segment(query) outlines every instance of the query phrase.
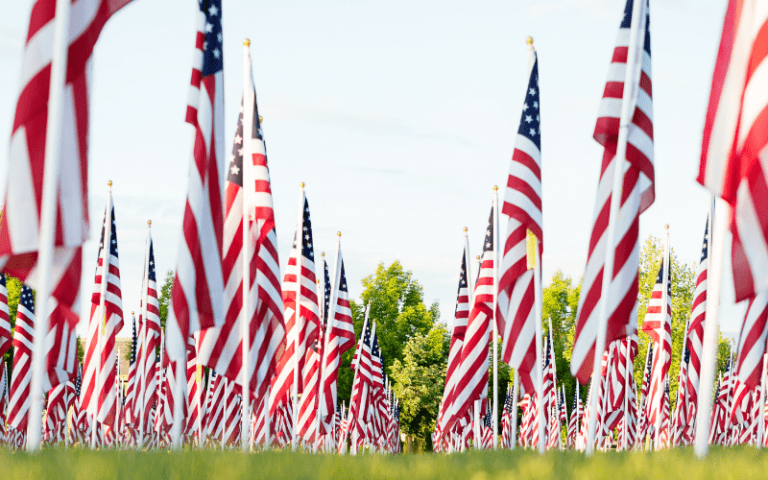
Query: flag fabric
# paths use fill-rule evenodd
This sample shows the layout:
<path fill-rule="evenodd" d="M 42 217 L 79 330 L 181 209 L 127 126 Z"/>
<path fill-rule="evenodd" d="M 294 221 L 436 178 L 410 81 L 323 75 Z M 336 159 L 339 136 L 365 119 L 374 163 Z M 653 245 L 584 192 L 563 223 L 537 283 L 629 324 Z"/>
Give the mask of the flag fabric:
<path fill-rule="evenodd" d="M 467 323 L 458 376 L 454 396 L 454 412 L 472 412 L 474 408 L 474 401 L 481 400 L 480 410 L 484 410 L 487 402 L 489 359 L 488 351 L 491 339 L 494 297 L 494 257 L 495 253 L 494 236 L 494 221 L 492 208 L 484 242 L 482 258 L 474 293 L 474 300 Z"/>
<path fill-rule="evenodd" d="M 102 232 L 91 304 L 91 311 L 84 360 L 84 374 L 81 404 L 90 415 L 95 415 L 98 421 L 114 428 L 115 412 L 115 398 L 116 366 L 114 361 L 116 354 L 116 336 L 123 328 L 123 319 L 119 259 L 114 207 L 110 198 L 107 203 L 113 207 L 105 215 L 105 221 Z M 104 291 L 104 311 L 101 310 L 102 290 Z M 111 231 L 109 239 L 105 236 Z"/>
<path fill-rule="evenodd" d="M 125 419 L 125 424 L 130 428 L 135 428 L 137 415 L 136 414 L 135 401 L 136 385 L 138 378 L 137 373 L 137 365 L 136 360 L 138 339 L 135 316 L 132 315 L 132 332 L 128 376 L 125 397 L 125 403 L 123 411 L 123 415 Z"/>
<path fill-rule="evenodd" d="M 684 351 L 681 361 L 678 376 L 678 389 L 674 412 L 672 416 L 671 433 L 671 445 L 675 447 L 682 445 L 688 445 L 684 436 L 688 416 L 686 410 L 688 406 L 687 395 L 687 387 L 688 383 L 687 378 L 688 366 L 690 358 L 690 354 L 685 344 Z"/>
<path fill-rule="evenodd" d="M 336 410 L 338 370 L 341 362 L 341 355 L 355 345 L 355 337 L 347 283 L 340 246 L 337 252 L 336 265 L 333 280 L 333 293 L 327 312 L 327 323 L 325 345 L 323 355 L 323 371 L 322 392 L 320 400 L 321 406 L 321 427 L 324 434 L 329 432 L 328 426 Z"/>
<path fill-rule="evenodd" d="M 543 250 L 542 219 L 540 99 L 538 61 L 537 53 L 533 51 L 528 83 L 505 192 L 502 213 L 508 216 L 507 233 L 501 258 L 498 292 L 497 319 L 498 330 L 503 340 L 501 358 L 517 371 L 521 383 L 526 390 L 533 391 L 532 373 L 536 360 L 533 270 L 528 268 L 527 253 L 527 237 L 529 231 L 536 236 L 540 256 Z"/>
<path fill-rule="evenodd" d="M 16 316 L 13 340 L 14 353 L 13 364 L 13 373 L 10 388 L 10 397 L 7 420 L 8 426 L 18 431 L 26 431 L 27 421 L 30 399 L 31 366 L 35 327 L 35 307 L 32 289 L 25 285 L 22 285 Z"/>
<path fill-rule="evenodd" d="M 52 299 L 56 302 L 50 307 L 46 337 L 46 368 L 48 372 L 44 380 L 44 390 L 66 381 L 76 370 L 76 328 L 79 318 L 77 305 L 82 267 L 82 246 L 89 234 L 87 173 L 88 166 L 89 95 L 91 83 L 92 52 L 102 29 L 111 16 L 131 0 L 84 0 L 70 10 L 71 28 L 67 50 L 67 69 L 61 115 L 63 132 L 58 152 L 59 173 L 55 215 L 56 221 L 52 268 L 48 276 Z M 37 263 L 42 204 L 49 93 L 53 47 L 52 35 L 55 18 L 55 0 L 40 0 L 34 3 L 31 13 L 22 69 L 23 80 L 15 111 L 11 137 L 6 195 L 0 232 L 0 270 L 37 289 L 40 279 Z"/>
<path fill-rule="evenodd" d="M 368 322 L 364 328 L 357 349 L 357 365 L 354 370 L 356 374 L 353 380 L 352 396 L 350 400 L 348 430 L 350 432 L 357 432 L 358 438 L 362 437 L 365 438 L 366 433 L 370 396 L 372 385 L 372 326 Z"/>
<path fill-rule="evenodd" d="M 766 345 L 766 338 L 768 334 L 768 289 L 750 298 L 738 341 L 736 376 L 738 380 L 751 388 L 756 387 L 760 382 Z"/>
<path fill-rule="evenodd" d="M 155 378 L 157 369 L 160 368 L 156 361 L 156 354 L 161 342 L 161 331 L 159 301 L 159 289 L 157 283 L 156 268 L 151 234 L 148 234 L 148 252 L 144 267 L 146 276 L 142 283 L 142 310 L 139 317 L 140 329 L 138 363 L 137 367 L 139 375 L 134 385 L 136 416 L 140 411 L 143 417 L 144 432 L 149 433 L 152 429 L 152 423 L 149 419 L 151 409 L 156 400 L 157 383 Z M 136 422 L 138 427 L 142 419 L 138 418 Z M 146 308 L 146 318 L 144 318 L 144 308 Z"/>
<path fill-rule="evenodd" d="M 579 406 L 580 402 L 580 398 L 575 393 L 574 398 L 573 407 L 571 413 L 570 419 L 568 423 L 567 432 L 567 449 L 572 450 L 576 448 L 576 442 L 578 427 L 578 421 L 580 417 L 580 411 Z"/>
<path fill-rule="evenodd" d="M 651 71 L 651 43 L 648 1 L 644 0 L 637 20 L 644 35 L 644 42 L 639 42 L 637 56 L 638 66 L 627 65 L 628 51 L 633 8 L 633 0 L 627 0 L 595 128 L 594 137 L 604 148 L 593 226 L 589 244 L 588 259 L 580 294 L 570 372 L 584 385 L 588 381 L 593 366 L 601 300 L 608 301 L 607 316 L 606 347 L 614 340 L 634 334 L 636 327 L 636 299 L 638 294 L 639 240 L 639 217 L 654 201 L 653 109 Z M 628 129 L 626 160 L 614 161 L 617 149 L 622 103 L 631 102 L 630 109 L 633 113 Z M 622 168 L 624 172 L 619 216 L 615 219 L 609 219 L 614 168 Z M 607 299 L 601 299 L 604 266 L 608 250 L 614 258 L 613 274 Z M 632 98 L 623 98 L 626 68 L 641 67 L 639 83 L 631 86 Z M 609 222 L 615 222 L 615 245 L 606 245 Z"/>
<path fill-rule="evenodd" d="M 697 181 L 730 204 L 734 211 L 730 228 L 733 238 L 731 254 L 736 302 L 744 300 L 768 288 L 768 278 L 764 274 L 768 265 L 768 250 L 765 245 L 768 232 L 768 211 L 762 207 L 768 200 L 768 183 L 762 159 L 764 149 L 768 141 L 765 111 L 768 106 L 764 92 L 765 82 L 761 76 L 767 55 L 764 49 L 768 11 L 765 0 L 746 2 L 730 0 L 725 17 L 717 62 L 715 68 L 703 136 L 701 161 Z"/>
<path fill-rule="evenodd" d="M 469 312 L 469 299 L 468 274 L 467 267 L 470 263 L 466 246 L 463 250 L 455 311 L 448 357 L 444 391 L 440 409 L 438 414 L 437 425 L 443 434 L 448 434 L 452 426 L 466 412 L 454 412 L 454 395 L 459 373 L 459 368 Z"/>
<path fill-rule="evenodd" d="M 701 360 L 703 349 L 704 326 L 707 300 L 708 277 L 709 221 L 704 234 L 701 258 L 696 271 L 696 285 L 693 296 L 689 326 L 686 335 L 686 348 L 690 356 L 687 374 L 687 384 L 686 388 L 687 400 L 687 414 L 686 423 L 692 432 L 698 406 L 698 396 L 701 368 Z"/>
<path fill-rule="evenodd" d="M 296 395 L 302 395 L 304 386 L 301 373 L 304 367 L 308 346 L 318 338 L 320 328 L 319 309 L 315 271 L 313 239 L 308 201 L 302 192 L 303 201 L 302 208 L 302 222 L 298 224 L 282 285 L 282 293 L 285 319 L 286 341 L 285 349 L 277 365 L 270 392 L 270 408 L 273 413 L 279 399 L 291 399 L 294 380 L 298 380 L 296 387 Z M 297 292 L 300 288 L 300 307 L 297 308 Z M 298 374 L 294 371 L 298 367 Z"/>
<path fill-rule="evenodd" d="M 197 26 L 194 61 L 185 121 L 194 127 L 194 143 L 189 167 L 188 190 L 182 225 L 182 233 L 167 320 L 166 348 L 171 360 L 183 362 L 188 338 L 191 334 L 202 329 L 219 326 L 223 323 L 224 280 L 222 271 L 223 211 L 220 172 L 224 171 L 224 96 L 221 0 L 201 0 L 197 7 Z"/>
<path fill-rule="evenodd" d="M 666 305 L 663 301 L 663 282 L 664 260 L 662 260 L 656 282 L 649 301 L 642 329 L 653 340 L 653 359 L 652 374 L 647 397 L 649 402 L 648 415 L 649 426 L 657 424 L 656 417 L 662 408 L 664 391 L 672 356 L 671 347 L 671 301 L 672 295 L 671 268 L 668 269 Z M 670 265 L 668 256 L 666 262 Z"/>
<path fill-rule="evenodd" d="M 8 294 L 6 284 L 6 278 L 4 274 L 0 273 L 0 357 L 4 356 L 11 346 L 12 344 L 12 330 L 10 322 L 8 303 Z"/>

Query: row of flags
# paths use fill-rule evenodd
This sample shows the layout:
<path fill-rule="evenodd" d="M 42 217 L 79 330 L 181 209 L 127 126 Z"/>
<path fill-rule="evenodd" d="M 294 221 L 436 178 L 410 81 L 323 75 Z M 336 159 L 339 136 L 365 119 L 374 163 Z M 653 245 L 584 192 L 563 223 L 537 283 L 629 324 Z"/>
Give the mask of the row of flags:
<path fill-rule="evenodd" d="M 324 262 L 317 274 L 309 205 L 302 188 L 299 220 L 285 273 L 281 279 L 267 154 L 251 71 L 249 41 L 245 44 L 243 100 L 231 155 L 225 155 L 222 0 L 199 0 L 192 72 L 186 117 L 194 132 L 181 239 L 166 322 L 162 329 L 152 236 L 148 232 L 138 321 L 133 319 L 128 381 L 119 379 L 119 353 L 115 338 L 124 325 L 116 220 L 110 185 L 101 237 L 82 367 L 78 368 L 75 330 L 82 247 L 88 232 L 87 180 L 73 178 L 70 172 L 87 172 L 87 128 L 81 129 L 59 151 L 60 187 L 54 204 L 58 214 L 54 244 L 54 268 L 47 277 L 53 294 L 45 316 L 45 439 L 50 442 L 70 440 L 88 445 L 179 446 L 183 443 L 237 445 L 243 449 L 274 444 L 328 450 L 340 449 L 348 432 L 382 453 L 399 450 L 399 407 L 385 374 L 374 326 L 363 332 L 358 349 L 358 375 L 348 414 L 340 408 L 336 390 L 342 354 L 356 345 L 343 258 L 338 241 L 331 268 Z M 52 63 L 53 52 L 30 47 L 25 56 L 25 68 L 37 68 L 19 98 L 13 135 L 9 183 L 0 237 L 0 267 L 24 283 L 15 326 L 11 329 L 4 275 L 0 292 L 0 354 L 15 346 L 12 379 L 4 372 L 2 430 L 20 446 L 39 447 L 36 429 L 27 432 L 27 420 L 43 413 L 31 410 L 33 369 L 36 329 L 32 288 L 39 288 L 40 275 L 36 269 L 45 192 L 40 183 L 45 168 L 46 94 L 50 71 L 38 66 Z M 66 88 L 76 92 L 65 101 L 62 117 L 78 119 L 87 127 L 88 78 L 85 70 L 99 33 L 109 16 L 130 1 L 87 0 L 92 17 L 76 19 L 87 34 L 70 40 Z M 40 0 L 32 10 L 28 46 L 45 26 L 54 24 L 53 0 Z"/>

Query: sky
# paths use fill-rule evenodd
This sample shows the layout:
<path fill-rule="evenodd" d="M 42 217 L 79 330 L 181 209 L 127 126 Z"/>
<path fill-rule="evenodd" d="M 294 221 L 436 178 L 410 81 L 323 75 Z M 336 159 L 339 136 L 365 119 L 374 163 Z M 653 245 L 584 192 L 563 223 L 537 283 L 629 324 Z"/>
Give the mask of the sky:
<path fill-rule="evenodd" d="M 242 88 L 243 38 L 250 38 L 253 71 L 269 156 L 281 265 L 285 266 L 297 220 L 300 182 L 306 182 L 317 258 L 322 250 L 331 258 L 338 230 L 351 297 L 360 298 L 362 279 L 374 272 L 378 264 L 399 260 L 423 286 L 426 303 L 439 302 L 442 321 L 452 324 L 463 244 L 463 226 L 468 227 L 471 256 L 479 254 L 492 200 L 492 186 L 505 186 L 527 82 L 527 36 L 533 36 L 539 57 L 541 105 L 544 254 L 542 262 L 544 285 L 558 269 L 578 282 L 584 270 L 602 153 L 592 134 L 624 5 L 614 0 L 473 1 L 430 2 L 417 0 L 223 1 L 226 139 L 234 136 Z M 85 245 L 84 274 L 81 287 L 82 333 L 87 321 L 108 180 L 113 180 L 124 312 L 138 311 L 147 227 L 150 218 L 158 273 L 175 268 L 192 146 L 191 126 L 184 122 L 195 35 L 196 0 L 133 1 L 108 22 L 94 51 L 91 102 L 89 188 L 91 239 Z M 640 239 L 663 236 L 665 223 L 670 225 L 670 244 L 682 262 L 698 264 L 710 195 L 696 183 L 704 118 L 727 0 L 651 0 L 651 17 L 656 183 L 656 202 L 640 219 Z M 32 0 L 0 0 L 0 173 L 0 188 L 5 189 L 7 174 L 7 153 Z M 721 330 L 736 336 L 745 306 L 733 305 L 731 279 L 725 279 Z"/>

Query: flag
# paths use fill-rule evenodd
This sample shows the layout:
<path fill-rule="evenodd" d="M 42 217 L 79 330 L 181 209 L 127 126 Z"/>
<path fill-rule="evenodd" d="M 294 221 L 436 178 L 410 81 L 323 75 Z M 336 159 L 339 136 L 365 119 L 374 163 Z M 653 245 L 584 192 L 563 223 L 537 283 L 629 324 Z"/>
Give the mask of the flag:
<path fill-rule="evenodd" d="M 7 365 L 4 361 L 0 361 L 0 365 L 2 365 L 2 376 L 0 379 L 0 443 L 4 443 L 8 440 L 7 435 L 8 435 L 6 426 L 7 420 L 9 401 L 9 386 Z"/>
<path fill-rule="evenodd" d="M 762 207 L 768 202 L 768 183 L 761 157 L 768 141 L 765 113 L 768 102 L 764 93 L 765 81 L 761 75 L 766 58 L 765 45 L 768 14 L 765 0 L 746 2 L 730 0 L 725 17 L 722 36 L 713 78 L 709 104 L 704 127 L 700 168 L 697 181 L 731 205 L 733 213 L 730 229 L 733 237 L 731 254 L 736 302 L 744 300 L 768 288 L 768 278 L 764 273 L 768 267 L 768 250 L 765 245 L 768 232 L 768 210 Z"/>
<path fill-rule="evenodd" d="M 664 391 L 672 356 L 671 347 L 671 299 L 672 295 L 671 284 L 671 263 L 668 255 L 666 262 L 670 267 L 668 271 L 666 299 L 666 305 L 663 304 L 663 282 L 664 260 L 662 260 L 654 287 L 648 305 L 642 329 L 653 340 L 653 363 L 648 395 L 648 419 L 649 425 L 657 425 L 656 416 L 662 407 Z"/>
<path fill-rule="evenodd" d="M 297 396 L 303 393 L 302 371 L 304 367 L 308 346 L 318 338 L 320 326 L 314 259 L 313 239 L 308 202 L 302 190 L 302 219 L 297 228 L 282 285 L 283 302 L 285 315 L 286 343 L 285 349 L 277 365 L 270 392 L 272 413 L 277 406 L 277 399 L 290 399 L 293 390 L 294 378 L 298 379 L 295 392 Z M 297 310 L 297 291 L 300 287 L 300 306 Z M 295 365 L 298 370 L 298 374 L 294 371 Z"/>
<path fill-rule="evenodd" d="M 480 410 L 484 410 L 487 402 L 489 359 L 488 351 L 491 339 L 494 296 L 494 258 L 495 254 L 493 209 L 492 209 L 484 242 L 482 260 L 474 293 L 474 301 L 467 324 L 459 371 L 454 397 L 454 411 L 457 415 L 463 412 L 473 412 L 475 400 L 481 400 Z"/>
<path fill-rule="evenodd" d="M 82 267 L 82 246 L 89 234 L 87 173 L 88 167 L 89 95 L 91 83 L 92 52 L 102 29 L 110 16 L 131 0 L 83 0 L 70 10 L 70 32 L 67 49 L 67 68 L 61 118 L 61 144 L 57 150 L 59 174 L 55 216 L 56 220 L 52 268 L 48 275 L 51 296 L 55 303 L 48 310 L 48 327 L 45 338 L 47 375 L 44 379 L 44 390 L 66 381 L 76 370 L 76 328 L 79 318 L 77 305 Z M 32 7 L 22 69 L 24 81 L 17 101 L 11 136 L 6 195 L 0 231 L 0 270 L 38 289 L 40 278 L 37 263 L 40 238 L 46 138 L 56 0 L 37 0 Z"/>
<path fill-rule="evenodd" d="M 166 348 L 172 361 L 183 361 L 188 337 L 193 333 L 202 329 L 222 325 L 224 318 L 223 310 L 224 284 L 222 271 L 223 211 L 220 173 L 224 165 L 224 98 L 221 0 L 203 0 L 198 3 L 195 53 L 185 121 L 194 127 L 194 143 L 190 161 L 187 198 L 183 218 L 180 246 L 167 320 Z"/>
<path fill-rule="evenodd" d="M 156 393 L 157 385 L 155 377 L 157 369 L 161 367 L 156 363 L 157 352 L 161 342 L 161 332 L 159 302 L 159 289 L 157 285 L 156 268 L 151 233 L 147 232 L 148 249 L 144 266 L 145 276 L 142 283 L 142 297 L 141 304 L 142 310 L 139 317 L 140 330 L 139 345 L 139 352 L 137 360 L 139 376 L 134 386 L 135 394 L 135 406 L 136 414 L 141 411 L 143 418 L 144 432 L 151 432 L 152 424 L 149 417 L 152 406 L 156 401 Z M 136 422 L 138 427 L 141 420 L 137 418 Z M 144 318 L 144 308 L 146 308 L 146 318 Z"/>
<path fill-rule="evenodd" d="M 91 299 L 91 312 L 84 358 L 84 374 L 81 404 L 89 414 L 95 415 L 98 421 L 114 428 L 115 410 L 115 381 L 117 373 L 114 361 L 116 354 L 116 336 L 123 328 L 123 318 L 118 250 L 114 207 L 109 194 L 108 205 L 112 207 L 106 212 L 101 238 L 93 291 Z M 104 311 L 101 310 L 102 291 L 104 291 Z"/>
<path fill-rule="evenodd" d="M 637 86 L 631 84 L 632 98 L 623 98 L 626 68 L 641 67 L 627 64 L 629 40 L 634 0 L 627 0 L 598 116 L 594 137 L 604 148 L 594 219 L 594 224 L 589 244 L 588 258 L 580 294 L 570 372 L 583 384 L 587 382 L 593 369 L 600 300 L 610 301 L 607 310 L 606 348 L 613 340 L 634 334 L 636 327 L 636 299 L 638 295 L 639 238 L 639 217 L 654 201 L 654 170 L 650 27 L 648 1 L 644 0 L 638 20 L 641 32 L 645 31 L 644 42 L 639 42 L 636 58 L 642 67 Z M 631 102 L 632 119 L 628 127 L 626 163 L 621 159 L 614 161 L 618 141 L 620 117 L 624 101 Z M 618 218 L 609 219 L 615 167 L 624 169 L 621 201 Z M 609 249 L 614 258 L 613 274 L 607 299 L 601 299 L 604 264 Z M 606 245 L 609 222 L 614 222 L 615 246 Z"/>
<path fill-rule="evenodd" d="M 687 374 L 687 384 L 686 389 L 688 405 L 686 423 L 691 431 L 693 431 L 692 425 L 695 420 L 698 406 L 698 396 L 701 368 L 701 359 L 703 348 L 704 326 L 707 300 L 708 276 L 709 225 L 706 226 L 703 242 L 701 258 L 696 271 L 696 285 L 693 296 L 689 326 L 686 335 L 686 348 L 690 356 Z"/>
<path fill-rule="evenodd" d="M 4 356 L 11 346 L 12 344 L 12 332 L 9 313 L 6 282 L 6 278 L 4 274 L 0 273 L 0 357 Z"/>
<path fill-rule="evenodd" d="M 10 397 L 7 420 L 8 426 L 18 431 L 25 430 L 27 425 L 27 413 L 29 409 L 30 401 L 31 364 L 35 329 L 35 307 L 32 289 L 25 285 L 22 285 L 16 316 L 13 340 L 14 353 L 13 364 L 13 374 L 10 389 Z"/>
<path fill-rule="evenodd" d="M 449 351 L 443 396 L 438 416 L 437 424 L 442 432 L 447 434 L 457 419 L 465 414 L 465 412 L 454 412 L 454 397 L 456 385 L 458 381 L 459 367 L 469 311 L 469 294 L 467 266 L 469 262 L 467 249 L 465 246 L 462 256 L 461 267 L 455 312 Z"/>
<path fill-rule="evenodd" d="M 338 370 L 341 360 L 341 355 L 354 346 L 355 336 L 344 265 L 340 247 L 338 247 L 332 286 L 333 294 L 327 311 L 327 322 L 325 346 L 323 353 L 323 366 L 321 404 L 321 425 L 328 425 L 336 410 Z M 323 427 L 323 433 L 327 433 L 327 429 Z"/>
<path fill-rule="evenodd" d="M 136 403 L 135 401 L 136 385 L 138 382 L 136 357 L 137 353 L 137 346 L 138 340 L 137 336 L 136 319 L 132 314 L 132 332 L 128 376 L 125 397 L 124 415 L 125 419 L 125 424 L 131 428 L 135 428 L 136 420 L 138 418 L 137 411 L 135 407 Z"/>
<path fill-rule="evenodd" d="M 349 408 L 349 418 L 348 429 L 350 432 L 357 431 L 359 437 L 365 438 L 366 431 L 370 397 L 370 393 L 372 386 L 372 328 L 369 322 L 364 327 L 357 349 L 357 364 L 353 381 L 352 395 Z"/>
<path fill-rule="evenodd" d="M 499 272 L 497 319 L 498 330 L 503 340 L 501 358 L 517 371 L 521 383 L 526 390 L 533 391 L 534 387 L 532 375 L 536 357 L 534 304 L 535 299 L 533 270 L 528 268 L 527 253 L 527 237 L 529 231 L 536 236 L 540 256 L 543 250 L 542 219 L 540 102 L 538 59 L 534 50 L 529 71 L 529 78 L 505 192 L 502 213 L 509 217 Z"/>
<path fill-rule="evenodd" d="M 760 378 L 762 374 L 763 361 L 768 333 L 768 289 L 750 298 L 738 341 L 736 376 L 739 381 L 752 388 L 756 387 L 760 382 Z"/>

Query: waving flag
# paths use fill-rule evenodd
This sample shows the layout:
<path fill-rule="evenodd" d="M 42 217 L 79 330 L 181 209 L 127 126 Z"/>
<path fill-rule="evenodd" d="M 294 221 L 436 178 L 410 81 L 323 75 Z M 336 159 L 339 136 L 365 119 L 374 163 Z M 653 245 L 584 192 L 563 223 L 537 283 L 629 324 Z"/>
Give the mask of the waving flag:
<path fill-rule="evenodd" d="M 761 0 L 746 2 L 730 0 L 724 22 L 720 47 L 715 68 L 704 130 L 699 174 L 696 180 L 715 194 L 731 204 L 734 212 L 730 229 L 733 237 L 732 248 L 732 263 L 736 302 L 743 300 L 768 289 L 768 277 L 764 274 L 768 267 L 768 209 L 763 207 L 768 201 L 768 181 L 764 164 L 765 148 L 768 143 L 768 124 L 765 119 L 768 99 L 765 94 L 765 80 L 762 73 L 765 69 L 768 53 L 764 48 L 768 23 L 768 2 Z"/>
<path fill-rule="evenodd" d="M 738 341 L 736 376 L 739 381 L 752 388 L 760 384 L 760 378 L 762 374 L 763 360 L 768 332 L 768 289 L 749 299 L 749 303 Z"/>
<path fill-rule="evenodd" d="M 224 320 L 224 283 L 222 271 L 223 211 L 220 173 L 224 166 L 224 99 L 221 0 L 202 0 L 198 3 L 195 54 L 185 122 L 193 125 L 195 134 L 188 179 L 188 193 L 182 223 L 182 232 L 171 300 L 168 311 L 166 345 L 171 360 L 183 362 L 188 338 L 191 334 L 202 329 L 221 325 Z"/>
<path fill-rule="evenodd" d="M 517 371 L 523 387 L 528 391 L 533 391 L 534 384 L 531 378 L 536 358 L 534 302 L 535 298 L 533 272 L 529 267 L 527 259 L 527 236 L 530 231 L 536 236 L 539 246 L 539 254 L 543 252 L 542 214 L 540 97 L 537 54 L 533 50 L 528 83 L 509 173 L 502 211 L 509 219 L 501 258 L 497 314 L 498 330 L 503 340 L 501 358 Z"/>
<path fill-rule="evenodd" d="M 639 240 L 639 217 L 654 201 L 653 109 L 651 71 L 651 42 L 648 0 L 642 0 L 638 21 L 645 34 L 643 42 L 639 42 L 635 56 L 642 65 L 627 65 L 628 51 L 634 0 L 627 0 L 598 116 L 593 138 L 604 147 L 594 220 L 594 224 L 589 244 L 588 259 L 580 294 L 571 366 L 571 372 L 582 384 L 586 384 L 593 369 L 600 301 L 609 301 L 607 313 L 606 347 L 614 340 L 634 334 L 636 328 L 636 301 L 638 292 Z M 617 148 L 620 118 L 623 102 L 631 102 L 632 119 L 628 127 L 626 159 L 615 159 Z M 624 172 L 619 216 L 613 220 L 609 218 L 613 184 L 614 168 L 622 168 Z M 606 254 L 614 255 L 614 263 L 608 299 L 601 299 Z M 633 96 L 623 99 L 625 76 L 627 67 L 636 69 L 641 66 L 638 85 L 630 85 Z M 609 222 L 615 222 L 615 245 L 606 245 Z"/>
<path fill-rule="evenodd" d="M 13 370 L 13 375 L 10 388 L 10 398 L 7 421 L 9 426 L 18 431 L 24 430 L 27 425 L 27 413 L 29 409 L 30 401 L 31 362 L 34 338 L 35 320 L 35 307 L 32 289 L 23 284 L 20 296 L 16 317 L 13 342 L 14 349 Z"/>
<path fill-rule="evenodd" d="M 0 273 L 0 357 L 2 357 L 12 344 L 12 338 L 7 295 L 6 278 L 4 274 Z"/>
<path fill-rule="evenodd" d="M 701 359 L 703 348 L 704 326 L 706 310 L 708 281 L 709 221 L 704 234 L 701 258 L 696 271 L 696 285 L 693 295 L 692 309 L 688 330 L 686 334 L 686 349 L 690 356 L 690 360 L 687 372 L 687 384 L 686 389 L 688 405 L 686 422 L 689 430 L 693 431 L 692 425 L 695 420 L 698 406 L 698 396 L 701 368 Z"/>
<path fill-rule="evenodd" d="M 666 305 L 663 304 L 663 280 L 664 261 L 662 261 L 654 288 L 651 295 L 642 328 L 645 333 L 649 335 L 653 343 L 653 362 L 651 379 L 648 392 L 649 412 L 648 419 L 649 425 L 657 425 L 656 419 L 658 413 L 662 407 L 664 392 L 672 356 L 671 347 L 672 340 L 671 335 L 671 299 L 672 295 L 671 268 L 668 269 L 666 300 Z M 669 256 L 666 263 L 670 265 Z"/>

